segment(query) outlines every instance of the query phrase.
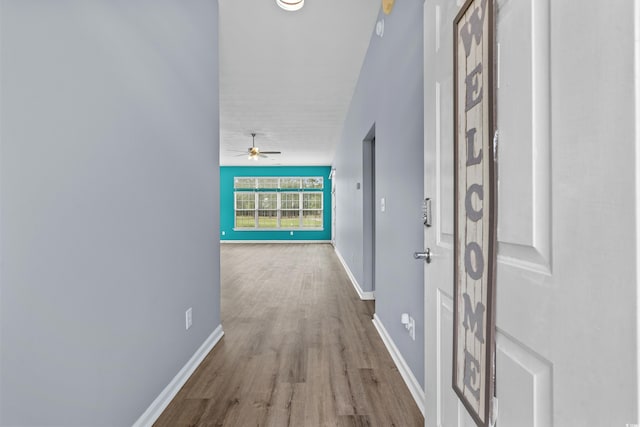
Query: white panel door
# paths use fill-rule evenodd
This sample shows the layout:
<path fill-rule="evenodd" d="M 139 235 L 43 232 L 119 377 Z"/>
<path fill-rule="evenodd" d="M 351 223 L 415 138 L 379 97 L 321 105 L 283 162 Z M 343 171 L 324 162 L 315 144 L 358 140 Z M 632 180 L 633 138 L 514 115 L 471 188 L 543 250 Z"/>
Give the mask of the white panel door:
<path fill-rule="evenodd" d="M 500 0 L 496 2 L 497 47 L 498 186 L 498 228 L 496 388 L 499 406 L 497 425 L 502 427 L 622 426 L 638 423 L 638 392 L 637 307 L 635 189 L 635 130 L 633 118 L 633 9 L 631 1 L 598 2 L 594 1 Z M 453 279 L 453 21 L 463 0 L 426 0 L 424 9 L 425 97 L 425 196 L 433 200 L 433 226 L 425 229 L 425 244 L 433 253 L 432 263 L 425 266 L 425 426 L 475 426 L 452 389 Z"/>

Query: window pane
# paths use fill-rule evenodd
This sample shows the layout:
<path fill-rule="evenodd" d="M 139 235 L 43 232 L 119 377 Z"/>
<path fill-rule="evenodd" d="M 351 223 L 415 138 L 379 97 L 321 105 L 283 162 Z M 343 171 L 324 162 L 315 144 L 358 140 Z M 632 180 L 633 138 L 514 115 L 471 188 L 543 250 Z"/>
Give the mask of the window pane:
<path fill-rule="evenodd" d="M 300 189 L 301 187 L 301 179 L 299 178 L 280 178 L 280 188 L 285 189 Z"/>
<path fill-rule="evenodd" d="M 300 228 L 300 219 L 299 210 L 281 210 L 281 219 L 280 223 L 282 228 Z"/>
<path fill-rule="evenodd" d="M 312 193 L 303 193 L 303 209 L 322 209 L 322 193 Z"/>
<path fill-rule="evenodd" d="M 299 209 L 299 193 L 295 192 L 297 193 L 281 193 L 281 208 L 284 209 Z"/>
<path fill-rule="evenodd" d="M 308 178 L 303 178 L 303 188 L 316 189 L 322 189 L 323 187 L 323 178 L 321 177 L 306 177 Z"/>
<path fill-rule="evenodd" d="M 258 186 L 259 189 L 272 188 L 278 188 L 278 178 L 271 178 L 259 177 L 261 178 L 257 178 Z"/>
<path fill-rule="evenodd" d="M 258 210 L 258 228 L 277 228 L 277 210 Z"/>
<path fill-rule="evenodd" d="M 240 178 L 236 177 L 234 180 L 234 188 L 238 189 L 238 188 L 242 189 L 246 188 L 251 189 L 255 188 L 255 178 Z"/>
<path fill-rule="evenodd" d="M 240 210 L 236 212 L 236 227 L 240 228 L 243 227 L 255 227 L 255 216 L 253 210 L 249 211 L 244 211 Z"/>
<path fill-rule="evenodd" d="M 273 209 L 273 210 L 277 209 L 277 193 L 260 193 L 258 197 L 259 197 L 259 209 L 263 210 L 264 209 Z"/>
<path fill-rule="evenodd" d="M 322 221 L 322 211 L 317 211 L 315 210 L 311 211 L 303 210 L 303 227 L 320 228 L 323 226 Z"/>
<path fill-rule="evenodd" d="M 251 210 L 255 209 L 255 194 L 251 192 L 252 193 L 235 193 L 236 197 L 236 209 L 241 210 Z"/>

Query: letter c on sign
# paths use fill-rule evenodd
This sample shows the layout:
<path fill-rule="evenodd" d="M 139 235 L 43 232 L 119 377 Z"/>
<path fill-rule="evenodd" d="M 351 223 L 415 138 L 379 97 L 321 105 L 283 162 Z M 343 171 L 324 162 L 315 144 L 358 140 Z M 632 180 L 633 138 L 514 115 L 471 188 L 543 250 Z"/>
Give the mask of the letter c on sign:
<path fill-rule="evenodd" d="M 465 199 L 465 209 L 468 217 L 471 221 L 476 222 L 482 218 L 483 214 L 483 209 L 475 210 L 473 209 L 472 198 L 472 194 L 475 193 L 478 195 L 479 200 L 483 201 L 483 187 L 478 184 L 473 184 L 468 188 Z"/>

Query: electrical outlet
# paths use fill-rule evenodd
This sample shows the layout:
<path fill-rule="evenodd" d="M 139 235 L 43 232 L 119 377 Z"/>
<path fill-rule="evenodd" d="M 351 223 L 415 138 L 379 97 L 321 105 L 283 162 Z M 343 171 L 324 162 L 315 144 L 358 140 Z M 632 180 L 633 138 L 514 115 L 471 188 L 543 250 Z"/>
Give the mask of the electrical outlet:
<path fill-rule="evenodd" d="M 192 325 L 192 309 L 191 307 L 187 309 L 185 313 L 185 318 L 186 324 L 185 324 L 187 331 Z"/>
<path fill-rule="evenodd" d="M 407 330 L 410 335 L 411 339 L 415 341 L 415 319 L 412 317 L 407 313 L 402 313 L 401 316 L 401 322 Z"/>
<path fill-rule="evenodd" d="M 225 233 L 227 232 L 223 231 L 220 233 L 224 236 L 227 234 Z"/>

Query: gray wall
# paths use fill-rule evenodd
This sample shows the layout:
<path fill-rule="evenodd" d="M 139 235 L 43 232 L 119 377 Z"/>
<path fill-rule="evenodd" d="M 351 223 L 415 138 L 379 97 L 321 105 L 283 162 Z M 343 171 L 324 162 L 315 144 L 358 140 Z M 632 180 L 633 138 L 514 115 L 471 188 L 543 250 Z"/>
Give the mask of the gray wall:
<path fill-rule="evenodd" d="M 391 14 L 387 16 L 379 12 L 385 21 L 384 38 L 373 35 L 352 101 L 334 162 L 336 173 L 337 217 L 336 246 L 365 292 L 369 290 L 364 280 L 363 241 L 363 195 L 355 186 L 363 180 L 363 141 L 374 123 L 376 134 L 376 186 L 377 202 L 376 223 L 376 265 L 375 276 L 376 312 L 418 380 L 423 384 L 424 372 L 423 263 L 413 260 L 412 253 L 423 248 L 423 226 L 421 222 L 423 187 L 423 2 L 418 0 L 397 1 Z M 416 340 L 413 342 L 400 322 L 400 314 L 407 311 L 416 319 Z M 386 198 L 386 212 L 380 212 L 380 197 Z"/>
<path fill-rule="evenodd" d="M 217 0 L 128 0 L 67 0 L 47 1 L 7 0 L 1 1 L 0 228 L 1 341 L 0 424 L 4 426 L 130 426 L 152 402 L 220 322 L 219 299 L 219 229 Z M 193 328 L 185 331 L 184 312 L 193 306 Z"/>

